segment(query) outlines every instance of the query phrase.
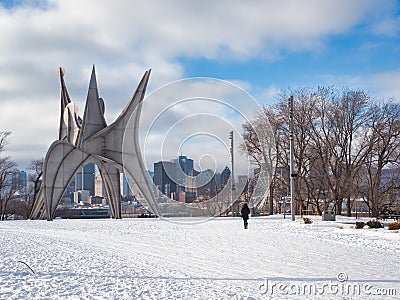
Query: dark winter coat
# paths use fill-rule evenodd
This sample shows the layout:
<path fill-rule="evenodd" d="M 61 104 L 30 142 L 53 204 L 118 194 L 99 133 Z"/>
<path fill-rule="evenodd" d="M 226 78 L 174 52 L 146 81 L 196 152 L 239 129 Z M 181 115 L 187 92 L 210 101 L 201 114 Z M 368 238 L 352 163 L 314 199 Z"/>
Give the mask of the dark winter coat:
<path fill-rule="evenodd" d="M 246 203 L 242 208 L 241 211 L 242 218 L 245 220 L 248 220 L 249 218 L 250 210 L 248 206 L 247 205 Z"/>

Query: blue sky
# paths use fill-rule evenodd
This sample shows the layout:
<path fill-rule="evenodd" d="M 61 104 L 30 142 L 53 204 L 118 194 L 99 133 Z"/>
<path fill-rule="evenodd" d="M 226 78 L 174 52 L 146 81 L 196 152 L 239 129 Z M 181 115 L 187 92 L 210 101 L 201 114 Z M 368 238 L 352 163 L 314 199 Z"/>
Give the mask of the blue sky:
<path fill-rule="evenodd" d="M 196 76 L 200 74 L 206 74 L 219 78 L 231 78 L 234 73 L 237 80 L 249 81 L 260 89 L 264 86 L 275 85 L 278 89 L 290 87 L 324 85 L 328 84 L 347 85 L 351 88 L 364 88 L 371 91 L 375 96 L 380 96 L 383 91 L 372 84 L 366 86 L 361 82 L 347 82 L 330 77 L 352 77 L 357 78 L 387 72 L 397 72 L 400 68 L 400 42 L 399 33 L 392 35 L 378 35 L 368 31 L 368 21 L 343 34 L 331 36 L 324 39 L 323 49 L 317 52 L 309 51 L 302 52 L 282 53 L 280 58 L 270 61 L 256 57 L 246 61 L 221 61 L 198 59 L 182 59 L 187 76 Z M 400 96 L 396 92 L 393 96 Z M 386 97 L 390 94 L 383 93 Z"/>
<path fill-rule="evenodd" d="M 224 0 L 218 1 L 137 1 L 19 0 L 0 2 L 0 130 L 12 131 L 8 151 L 23 169 L 31 159 L 44 156 L 49 145 L 56 138 L 59 113 L 59 85 L 56 68 L 63 66 L 66 71 L 66 81 L 72 99 L 77 103 L 82 115 L 92 63 L 96 65 L 100 93 L 106 102 L 106 120 L 111 123 L 126 104 L 145 70 L 152 68 L 149 92 L 170 82 L 188 77 L 211 77 L 233 81 L 254 96 L 261 105 L 274 103 L 274 97 L 280 89 L 326 85 L 344 86 L 355 89 L 359 88 L 369 91 L 374 98 L 393 97 L 400 100 L 400 2 L 392 0 L 367 0 L 339 1 L 335 0 L 233 1 Z"/>

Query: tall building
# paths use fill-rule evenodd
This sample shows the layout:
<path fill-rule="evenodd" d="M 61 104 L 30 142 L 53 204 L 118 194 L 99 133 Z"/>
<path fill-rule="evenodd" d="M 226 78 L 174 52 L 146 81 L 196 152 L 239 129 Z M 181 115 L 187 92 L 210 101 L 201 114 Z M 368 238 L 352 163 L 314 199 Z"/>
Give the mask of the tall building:
<path fill-rule="evenodd" d="M 189 175 L 189 174 L 193 169 L 193 160 L 189 158 L 186 157 L 188 156 L 183 156 L 181 155 L 177 157 L 179 158 L 173 160 L 173 163 L 175 163 L 178 169 L 182 170 L 184 174 Z"/>
<path fill-rule="evenodd" d="M 21 195 L 26 193 L 27 181 L 27 175 L 25 171 L 16 171 L 14 172 L 13 172 L 11 177 L 12 183 L 12 190 L 15 191 L 19 191 Z"/>
<path fill-rule="evenodd" d="M 86 165 L 76 174 L 75 185 L 75 190 L 77 191 L 81 190 L 85 190 L 89 191 L 89 196 L 94 196 L 95 194 L 95 165 L 94 163 L 90 163 Z"/>
<path fill-rule="evenodd" d="M 153 181 L 154 183 L 162 193 L 168 196 L 172 193 L 176 193 L 176 181 L 174 180 L 176 176 L 176 164 L 173 162 L 159 161 L 161 162 L 154 163 L 154 176 Z"/>
<path fill-rule="evenodd" d="M 88 202 L 88 200 L 89 196 L 90 196 L 88 191 L 86 190 L 80 190 L 75 192 L 74 193 L 74 203 Z"/>
<path fill-rule="evenodd" d="M 199 172 L 193 169 L 193 160 L 182 155 L 170 161 L 160 161 L 154 164 L 154 173 L 153 182 L 162 193 L 167 196 L 180 201 L 185 197 L 186 202 L 191 202 L 196 199 L 197 195 L 208 196 L 213 196 L 225 186 L 230 176 L 230 170 L 226 166 L 222 173 L 215 173 L 209 169 Z"/>
<path fill-rule="evenodd" d="M 172 160 L 172 161 L 175 165 L 176 171 L 175 170 L 174 181 L 175 181 L 177 186 L 176 189 L 177 192 L 185 192 L 185 189 L 187 178 L 190 173 L 193 169 L 193 160 L 188 158 L 185 156 L 180 155 L 177 159 Z"/>
<path fill-rule="evenodd" d="M 153 181 L 154 183 L 162 193 L 170 197 L 172 193 L 176 193 L 185 192 L 186 181 L 188 176 L 193 169 L 193 160 L 185 156 L 181 155 L 176 158 L 170 161 L 161 161 L 154 164 L 154 172 Z"/>
<path fill-rule="evenodd" d="M 71 201 L 72 203 L 74 200 L 75 184 L 75 179 L 74 177 L 67 187 L 66 191 L 65 192 L 63 197 L 68 197 Z"/>
<path fill-rule="evenodd" d="M 231 172 L 228 166 L 226 166 L 222 172 L 221 175 L 221 179 L 222 183 L 221 181 L 222 186 L 225 186 L 227 183 L 230 177 L 231 173 Z"/>
<path fill-rule="evenodd" d="M 132 195 L 132 191 L 130 187 L 127 179 L 125 175 L 126 174 L 122 174 L 122 194 L 123 196 L 127 196 Z"/>
<path fill-rule="evenodd" d="M 95 192 L 94 196 L 104 197 L 105 195 L 104 187 L 102 178 L 100 174 L 98 174 L 95 178 Z"/>

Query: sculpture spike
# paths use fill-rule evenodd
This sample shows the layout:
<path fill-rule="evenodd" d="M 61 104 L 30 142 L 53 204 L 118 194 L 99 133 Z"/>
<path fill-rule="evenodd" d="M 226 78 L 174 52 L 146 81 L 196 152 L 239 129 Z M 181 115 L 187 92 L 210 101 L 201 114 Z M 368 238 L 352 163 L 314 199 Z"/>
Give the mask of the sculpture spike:
<path fill-rule="evenodd" d="M 60 115 L 59 132 L 59 140 L 60 140 L 64 139 L 67 134 L 67 127 L 64 121 L 64 112 L 66 107 L 71 101 L 65 84 L 64 77 L 64 72 L 62 68 L 62 67 L 59 68 L 59 72 L 61 87 L 61 95 L 60 100 L 61 108 L 60 106 L 61 111 Z"/>
<path fill-rule="evenodd" d="M 71 112 L 69 108 L 67 108 L 68 117 L 67 132 L 67 141 L 71 143 L 72 144 L 74 144 L 74 120 L 71 114 Z"/>
<path fill-rule="evenodd" d="M 104 109 L 102 107 L 101 102 L 99 98 L 95 70 L 95 66 L 93 65 L 92 71 L 87 97 L 83 118 L 82 127 L 79 134 L 77 146 L 82 147 L 83 143 L 94 134 L 101 130 L 107 126 L 103 113 Z"/>
<path fill-rule="evenodd" d="M 105 155 L 111 158 L 116 162 L 122 165 L 122 158 L 123 136 L 128 123 L 133 114 L 137 113 L 139 105 L 143 101 L 151 71 L 149 68 L 144 74 L 137 88 L 128 104 L 114 122 L 102 130 L 98 132 L 89 138 L 87 140 L 86 146 L 81 147 L 84 149 L 103 156 Z M 103 146 L 98 148 L 99 143 Z M 101 140 L 101 143 L 98 141 Z"/>

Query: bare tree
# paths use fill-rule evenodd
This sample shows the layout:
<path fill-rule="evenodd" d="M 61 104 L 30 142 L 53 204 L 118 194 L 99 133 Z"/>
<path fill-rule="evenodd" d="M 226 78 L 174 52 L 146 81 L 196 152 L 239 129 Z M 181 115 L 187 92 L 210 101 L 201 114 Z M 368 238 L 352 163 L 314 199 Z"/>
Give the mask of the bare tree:
<path fill-rule="evenodd" d="M 243 124 L 243 132 L 242 136 L 244 143 L 240 145 L 241 152 L 246 154 L 252 158 L 253 163 L 257 166 L 255 174 L 251 184 L 252 188 L 250 189 L 253 194 L 252 200 L 256 196 L 255 204 L 263 205 L 264 199 L 257 199 L 261 197 L 265 197 L 264 192 L 269 189 L 269 214 L 273 214 L 274 200 L 277 198 L 276 193 L 276 187 L 279 183 L 280 178 L 276 174 L 277 167 L 280 165 L 286 149 L 282 144 L 286 141 L 282 134 L 285 127 L 285 121 L 278 108 L 274 107 L 264 107 L 263 111 L 255 113 L 255 119 L 250 122 Z M 271 177 L 269 181 L 268 176 L 264 176 L 265 168 L 271 171 Z M 270 131 L 265 134 L 266 128 L 271 128 Z M 263 183 L 263 178 L 268 180 Z"/>
<path fill-rule="evenodd" d="M 335 203 L 337 215 L 342 213 L 342 204 L 346 204 L 348 216 L 351 216 L 352 207 L 357 197 L 362 196 L 376 218 L 383 204 L 389 204 L 398 199 L 400 192 L 400 104 L 392 100 L 372 104 L 368 94 L 360 90 L 338 89 L 334 87 L 319 87 L 315 89 L 286 90 L 279 93 L 276 104 L 264 108 L 262 112 L 257 114 L 254 121 L 243 126 L 244 132 L 242 150 L 252 157 L 256 164 L 261 165 L 264 160 L 262 150 L 263 141 L 260 140 L 254 128 L 268 121 L 272 128 L 275 144 L 275 171 L 270 190 L 270 213 L 272 213 L 274 200 L 281 197 L 288 184 L 287 179 L 282 174 L 282 170 L 288 170 L 289 158 L 289 142 L 287 100 L 290 95 L 294 96 L 294 109 L 295 167 L 297 176 L 295 183 L 295 199 L 301 210 L 305 204 L 314 206 L 319 213 L 331 202 Z M 276 170 L 280 170 L 279 175 Z"/>
<path fill-rule="evenodd" d="M 12 188 L 12 182 L 10 177 L 14 170 L 15 170 L 16 164 L 10 160 L 10 157 L 3 157 L 2 155 L 4 151 L 7 144 L 7 138 L 12 133 L 8 132 L 0 132 L 0 219 L 1 221 L 6 219 L 6 215 L 7 207 L 9 203 L 13 196 L 14 192 Z"/>
<path fill-rule="evenodd" d="M 370 124 L 370 118 L 371 114 L 369 109 L 369 97 L 364 91 L 353 91 L 343 90 L 339 98 L 335 100 L 333 104 L 336 108 L 333 121 L 334 129 L 334 135 L 338 149 L 339 157 L 336 158 L 343 163 L 344 170 L 342 185 L 343 183 L 343 192 L 346 199 L 347 215 L 351 217 L 351 197 L 355 195 L 353 188 L 354 179 L 363 164 L 370 149 L 370 145 L 365 143 L 367 130 Z"/>
<path fill-rule="evenodd" d="M 35 202 L 36 202 L 40 188 L 43 174 L 44 162 L 44 158 L 41 158 L 39 159 L 32 160 L 28 168 L 28 170 L 29 170 L 33 171 L 28 175 L 28 180 L 32 185 L 32 200 L 29 204 L 28 217 L 27 215 L 28 218 L 30 214 Z"/>
<path fill-rule="evenodd" d="M 273 215 L 274 201 L 276 205 L 282 197 L 288 195 L 289 187 L 289 182 L 285 176 L 289 171 L 289 140 L 287 116 L 287 99 L 285 100 L 281 98 L 277 105 L 269 108 L 264 107 L 264 113 L 266 117 L 271 125 L 274 138 L 274 149 L 275 157 L 274 161 L 275 165 L 273 169 L 274 172 L 272 177 L 269 196 L 269 213 Z"/>
<path fill-rule="evenodd" d="M 294 98 L 294 144 L 295 172 L 297 176 L 295 179 L 295 199 L 301 215 L 304 209 L 308 210 L 310 205 L 315 207 L 319 212 L 319 196 L 323 190 L 314 190 L 320 185 L 321 181 L 315 180 L 316 174 L 321 172 L 316 172 L 316 166 L 321 164 L 321 160 L 314 151 L 315 145 L 313 138 L 313 123 L 318 113 L 318 97 L 315 96 L 319 93 L 307 88 L 302 88 L 295 90 L 288 90 L 281 93 L 282 101 L 281 107 L 284 101 L 292 94 Z M 288 140 L 289 131 L 285 131 L 285 136 Z M 280 113 L 286 113 L 283 108 Z M 290 147 L 287 145 L 287 149 Z"/>
<path fill-rule="evenodd" d="M 311 123 L 312 129 L 312 135 L 315 152 L 322 164 L 324 179 L 329 187 L 331 200 L 336 204 L 337 213 L 341 214 L 343 200 L 346 199 L 347 213 L 351 216 L 351 198 L 358 194 L 354 190 L 354 184 L 355 178 L 364 162 L 369 150 L 369 146 L 365 141 L 370 119 L 370 112 L 368 108 L 369 96 L 362 91 L 350 91 L 346 89 L 338 90 L 332 87 L 326 88 L 319 88 L 313 96 L 318 99 L 316 112 Z"/>
<path fill-rule="evenodd" d="M 379 217 L 380 208 L 385 204 L 389 204 L 396 200 L 399 194 L 399 189 L 400 185 L 399 181 L 400 149 L 400 104 L 392 100 L 379 102 L 373 105 L 372 110 L 373 112 L 371 126 L 369 132 L 369 139 L 368 144 L 370 147 L 360 178 L 361 194 L 364 198 L 374 217 Z M 397 171 L 391 172 L 391 170 L 386 171 L 387 176 L 383 176 L 385 171 L 389 167 L 397 167 Z"/>
<path fill-rule="evenodd" d="M 295 200 L 302 210 L 305 204 L 314 206 L 319 213 L 321 213 L 320 203 L 324 203 L 324 210 L 329 202 L 335 202 L 337 213 L 341 214 L 343 200 L 346 204 L 348 216 L 351 214 L 353 200 L 357 195 L 357 178 L 371 149 L 371 143 L 368 143 L 372 117 L 369 97 L 365 92 L 357 90 L 339 89 L 332 87 L 319 87 L 315 89 L 302 88 L 295 90 L 282 91 L 278 96 L 278 101 L 275 105 L 264 108 L 262 114 L 257 114 L 255 122 L 245 124 L 243 138 L 245 142 L 242 146 L 253 158 L 258 164 L 262 159 L 261 143 L 251 126 L 257 126 L 268 120 L 271 125 L 275 139 L 276 169 L 288 169 L 289 157 L 289 142 L 287 100 L 291 94 L 295 97 L 294 108 L 295 168 L 297 175 L 295 183 Z M 285 178 L 275 173 L 270 192 L 270 199 L 276 197 L 275 189 L 282 188 L 282 183 L 288 184 L 288 182 L 278 182 Z"/>

